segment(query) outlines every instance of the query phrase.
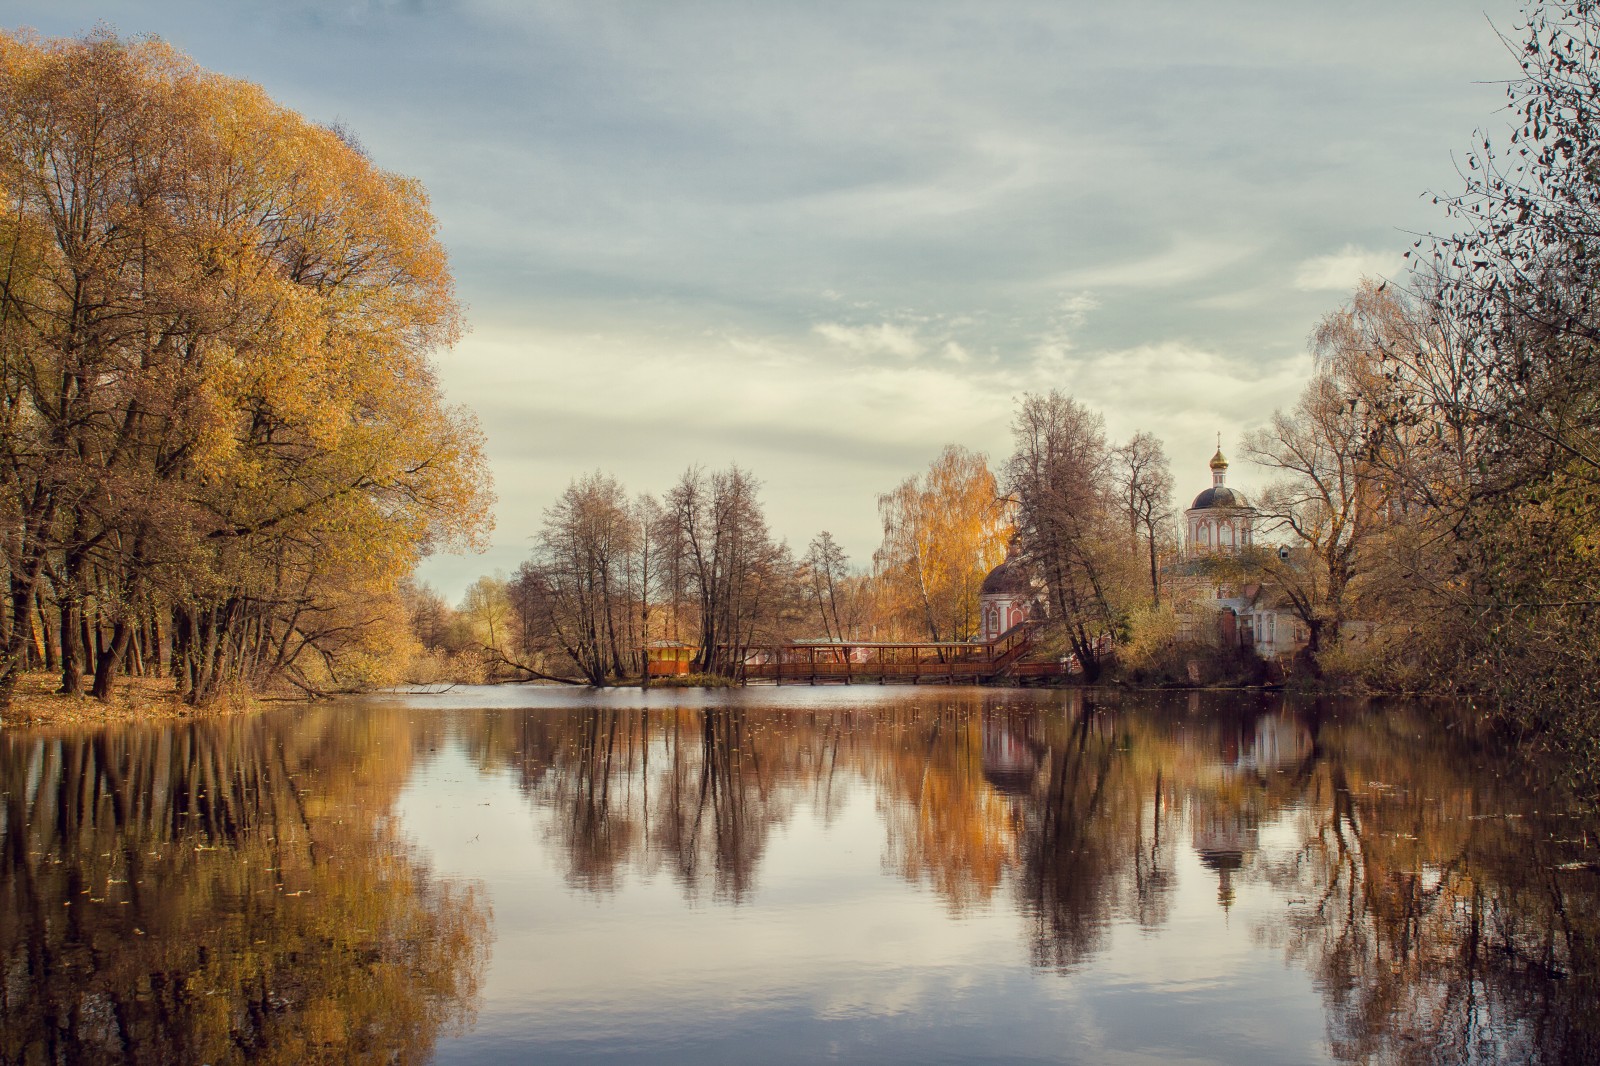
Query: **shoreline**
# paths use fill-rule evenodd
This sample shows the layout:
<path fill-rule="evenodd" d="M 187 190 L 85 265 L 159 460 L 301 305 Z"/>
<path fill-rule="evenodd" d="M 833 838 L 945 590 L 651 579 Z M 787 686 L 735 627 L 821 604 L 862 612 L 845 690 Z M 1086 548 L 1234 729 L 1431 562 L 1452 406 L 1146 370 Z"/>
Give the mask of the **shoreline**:
<path fill-rule="evenodd" d="M 260 705 L 255 701 L 222 700 L 216 707 L 196 708 L 184 703 L 171 677 L 123 677 L 116 682 L 111 700 L 102 701 L 89 696 L 68 696 L 58 693 L 60 673 L 35 671 L 18 675 L 10 708 L 0 718 L 0 729 L 67 727 L 90 727 L 146 721 L 170 721 L 235 713 Z"/>
<path fill-rule="evenodd" d="M 112 700 L 104 702 L 87 695 L 70 698 L 57 692 L 60 682 L 59 672 L 34 672 L 19 675 L 10 710 L 0 717 L 0 729 L 70 728 L 217 717 L 264 709 L 270 701 L 255 697 L 226 697 L 210 707 L 196 708 L 185 703 L 170 677 L 124 677 L 117 682 Z M 1290 693 L 1330 696 L 1374 696 L 1382 694 L 1325 687 L 1304 688 L 1279 684 L 1192 684 L 1182 685 L 1138 684 L 1112 678 L 1088 686 L 1080 682 L 1051 685 L 988 686 L 996 689 L 1015 688 L 1021 690 L 1047 688 L 1133 692 L 1219 692 Z M 656 678 L 649 684 L 649 690 L 662 691 L 748 687 L 765 688 L 769 685 L 742 686 L 726 681 L 686 683 L 684 678 Z M 545 680 L 509 679 L 478 683 L 493 687 L 530 684 L 558 688 L 569 687 Z M 605 688 L 641 688 L 635 678 Z M 1405 694 L 1413 698 L 1429 698 L 1424 694 Z M 445 683 L 447 689 L 465 683 Z"/>

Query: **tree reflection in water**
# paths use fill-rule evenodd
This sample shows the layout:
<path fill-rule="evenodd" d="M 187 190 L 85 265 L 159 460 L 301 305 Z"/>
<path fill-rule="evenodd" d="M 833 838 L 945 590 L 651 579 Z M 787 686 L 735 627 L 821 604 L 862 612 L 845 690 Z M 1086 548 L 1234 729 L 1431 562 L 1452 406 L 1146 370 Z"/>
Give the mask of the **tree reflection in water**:
<path fill-rule="evenodd" d="M 1575 819 L 1551 813 L 1552 796 L 1513 774 L 1489 780 L 1469 776 L 1459 748 L 1419 748 L 1412 739 L 1427 728 L 1411 708 L 1395 704 L 1381 720 L 1329 720 L 1314 703 L 1305 715 L 1316 731 L 1318 747 L 1337 754 L 1316 761 L 1296 824 L 1300 848 L 1263 868 L 1260 875 L 1291 900 L 1285 923 L 1264 932 L 1315 974 L 1328 1006 L 1330 1038 L 1338 1055 L 1353 1060 L 1416 1062 L 1600 1062 L 1600 1035 L 1594 1007 L 1599 1001 L 1600 876 L 1575 858 L 1586 849 L 1592 832 Z"/>
<path fill-rule="evenodd" d="M 484 768 L 510 767 L 574 887 L 603 895 L 636 878 L 667 876 L 688 899 L 754 902 L 775 833 L 802 814 L 826 825 L 850 809 L 881 821 L 884 871 L 938 897 L 952 915 L 1017 913 L 1032 964 L 1043 971 L 1073 970 L 1111 948 L 1120 928 L 1165 936 L 1177 901 L 1195 893 L 1233 911 L 1230 921 L 1307 971 L 1325 1002 L 1330 1050 L 1347 1061 L 1600 1061 L 1596 940 L 1600 900 L 1592 823 L 1560 814 L 1561 803 L 1468 737 L 1435 733 L 1415 709 L 1229 696 L 929 691 L 765 708 L 587 707 L 416 716 L 359 706 L 83 734 L 0 734 L 0 1063 L 426 1060 L 438 1035 L 471 1019 L 490 941 L 482 893 L 434 878 L 387 817 L 421 747 L 436 747 L 448 722 Z"/>
<path fill-rule="evenodd" d="M 870 788 L 886 831 L 885 869 L 938 894 L 951 911 L 1010 905 L 1025 919 L 1033 965 L 1063 971 L 1103 950 L 1118 923 L 1157 933 L 1169 919 L 1182 862 L 1198 860 L 1224 909 L 1246 892 L 1271 894 L 1278 906 L 1254 933 L 1309 971 L 1326 1004 L 1332 1053 L 1352 1061 L 1592 1061 L 1600 1058 L 1596 1037 L 1596 936 L 1600 904 L 1591 833 L 1468 737 L 1440 735 L 1404 704 L 1367 712 L 1353 704 L 1194 694 L 1184 697 L 1064 693 L 1038 699 L 998 692 L 930 694 L 834 709 L 571 709 L 462 715 L 463 734 L 484 763 L 512 763 L 531 802 L 554 813 L 548 824 L 575 886 L 609 893 L 627 877 L 669 871 L 687 896 L 741 902 L 759 891 L 759 867 L 772 833 L 807 803 L 827 822 L 854 788 Z"/>
<path fill-rule="evenodd" d="M 342 715 L 325 710 L 81 734 L 0 733 L 0 1062 L 32 1064 L 116 1060 L 153 1063 L 426 1061 L 438 1035 L 471 1021 L 488 948 L 488 911 L 476 889 L 438 882 L 384 816 L 410 769 L 415 735 L 395 719 Z"/>

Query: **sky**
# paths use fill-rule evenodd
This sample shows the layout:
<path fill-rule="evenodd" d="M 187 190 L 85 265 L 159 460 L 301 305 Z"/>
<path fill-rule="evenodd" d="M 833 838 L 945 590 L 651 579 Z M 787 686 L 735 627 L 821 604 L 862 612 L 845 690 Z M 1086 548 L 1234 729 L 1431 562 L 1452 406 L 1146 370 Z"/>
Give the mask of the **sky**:
<path fill-rule="evenodd" d="M 1182 505 L 1211 482 L 1206 460 L 1293 403 L 1313 370 L 1306 338 L 1364 276 L 1403 279 L 1403 255 L 1417 235 L 1451 228 L 1432 196 L 1461 187 L 1457 164 L 1478 130 L 1505 129 L 1504 83 L 1517 69 L 1499 34 L 1517 36 L 1518 6 L 1441 0 L 1323 4 L 1230 0 L 1123 4 L 1009 0 L 681 0 L 0 0 L 0 26 L 64 37 L 105 25 L 124 36 L 158 35 L 213 71 L 254 82 L 308 119 L 349 128 L 382 168 L 419 178 L 429 191 L 471 331 L 436 361 L 448 399 L 478 412 L 497 486 L 496 531 L 488 554 L 426 559 L 420 575 L 454 600 L 477 575 L 516 570 L 550 506 L 573 478 L 599 468 L 635 492 L 663 493 L 687 467 L 738 464 L 761 478 L 769 526 L 799 553 L 824 528 L 864 567 L 882 536 L 875 501 L 954 442 L 1005 462 L 1017 398 L 1058 388 L 1102 413 L 1113 442 L 1147 429 L 1164 441 Z M 1265 473 L 1235 461 L 1228 481 L 1251 492 Z"/>

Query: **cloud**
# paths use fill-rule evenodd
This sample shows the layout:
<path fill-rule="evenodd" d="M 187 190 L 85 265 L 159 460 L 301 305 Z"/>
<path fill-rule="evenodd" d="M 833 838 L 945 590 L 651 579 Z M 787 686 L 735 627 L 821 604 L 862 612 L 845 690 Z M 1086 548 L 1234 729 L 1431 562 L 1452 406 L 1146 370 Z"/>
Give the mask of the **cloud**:
<path fill-rule="evenodd" d="M 1310 357 L 1299 353 L 1264 366 L 1257 360 L 1236 357 L 1208 348 L 1177 341 L 1165 341 L 1086 354 L 1076 363 L 1073 387 L 1086 399 L 1106 411 L 1115 411 L 1167 425 L 1187 411 L 1198 411 L 1208 417 L 1222 417 L 1237 426 L 1265 419 L 1274 408 L 1290 404 L 1310 375 Z"/>
<path fill-rule="evenodd" d="M 1187 342 L 1167 340 L 1134 346 L 1074 352 L 1055 366 L 1044 384 L 1037 383 L 1041 368 L 1018 374 L 1019 391 L 1040 391 L 1054 385 L 1105 416 L 1107 435 L 1118 442 L 1141 430 L 1153 432 L 1162 441 L 1174 474 L 1180 503 L 1211 483 L 1207 465 L 1220 432 L 1225 453 L 1234 460 L 1228 482 L 1251 492 L 1258 491 L 1264 476 L 1250 464 L 1238 461 L 1237 446 L 1241 436 L 1266 422 L 1276 408 L 1291 406 L 1311 373 L 1311 358 L 1302 351 L 1267 360 L 1243 357 Z M 1036 383 L 1022 385 L 1030 376 Z"/>
<path fill-rule="evenodd" d="M 814 332 L 824 338 L 857 354 L 865 356 L 889 355 L 910 361 L 923 354 L 928 346 L 910 329 L 890 323 L 867 326 L 850 326 L 829 322 L 814 326 Z"/>
<path fill-rule="evenodd" d="M 747 464 L 764 480 L 773 528 L 799 542 L 827 526 L 863 560 L 879 535 L 872 501 L 955 440 L 1003 459 L 1015 396 L 1060 386 L 1104 412 L 1114 438 L 1145 427 L 1164 437 L 1180 480 L 1205 480 L 1217 429 L 1227 441 L 1292 400 L 1309 368 L 1302 342 L 1334 291 L 1347 293 L 1361 274 L 1398 271 L 1399 259 L 1373 251 L 1438 221 L 1417 191 L 1457 181 L 1448 152 L 1500 105 L 1501 46 L 1477 7 L 1435 1 L 1393 9 L 1298 6 L 1263 20 L 1242 0 L 1207 6 L 1162 3 L 1162 17 L 1131 22 L 1072 4 L 954 5 L 950 18 L 915 18 L 916 5 L 600 5 L 562 0 L 285 0 L 274 5 L 122 0 L 115 15 L 123 31 L 157 33 L 210 69 L 250 80 L 315 120 L 346 120 L 385 168 L 425 184 L 475 331 L 439 364 L 448 399 L 481 412 L 500 492 L 500 555 L 459 565 L 463 579 L 513 559 L 570 476 L 601 465 L 637 491 L 661 491 L 689 462 Z M 103 14 L 104 0 L 31 0 L 20 17 L 47 33 L 79 33 Z M 1491 20 L 1515 17 L 1512 0 L 1488 0 Z"/>
<path fill-rule="evenodd" d="M 1257 245 L 1230 239 L 1179 236 L 1171 239 L 1166 247 L 1155 253 L 1118 261 L 1097 263 L 1063 273 L 1050 280 L 1053 287 L 1085 290 L 1123 288 L 1143 289 L 1172 287 L 1208 277 L 1240 262 L 1256 252 Z"/>
<path fill-rule="evenodd" d="M 1081 291 L 1064 295 L 1059 302 L 1059 313 L 1064 321 L 1071 325 L 1081 325 L 1089 312 L 1097 309 L 1102 305 L 1092 292 Z"/>
<path fill-rule="evenodd" d="M 946 359 L 954 363 L 964 365 L 972 362 L 972 356 L 965 346 L 953 340 L 945 341 L 941 349 L 941 355 Z"/>
<path fill-rule="evenodd" d="M 1076 346 L 1075 337 L 1078 329 L 1084 324 L 1090 312 L 1100 307 L 1100 303 L 1092 292 L 1080 291 L 1063 295 L 1048 316 L 1046 328 L 1035 337 L 1030 352 L 1032 372 L 1047 377 L 1056 376 L 1069 369 L 1071 356 Z"/>
<path fill-rule="evenodd" d="M 614 475 L 632 492 L 662 493 L 692 463 L 718 469 L 736 461 L 763 480 L 768 522 L 776 534 L 801 545 L 819 529 L 829 528 L 857 561 L 869 559 L 881 536 L 875 497 L 927 464 L 945 443 L 960 443 L 995 457 L 1006 451 L 1011 401 L 1020 380 L 933 329 L 925 337 L 912 325 L 889 322 L 853 327 L 833 322 L 789 333 L 736 330 L 652 333 L 625 325 L 608 332 L 543 326 L 483 324 L 440 364 L 441 376 L 451 400 L 473 406 L 484 423 L 500 496 L 495 552 L 489 560 L 440 558 L 425 567 L 425 577 L 452 591 L 492 564 L 513 569 L 547 508 L 574 475 L 599 467 Z M 839 359 L 840 348 L 890 357 Z"/>
<path fill-rule="evenodd" d="M 897 147 L 899 152 L 914 157 L 914 165 L 902 161 L 885 177 L 872 178 L 869 171 L 840 188 L 824 190 L 802 200 L 809 211 L 859 228 L 892 229 L 931 224 L 960 215 L 1001 210 L 1008 201 L 1025 200 L 1036 190 L 1052 187 L 1074 174 L 1073 160 L 1035 131 L 1001 131 L 984 125 L 998 120 L 992 112 L 977 116 L 966 136 L 942 136 L 930 145 L 911 139 Z M 870 147 L 872 138 L 862 133 L 861 138 Z"/>
<path fill-rule="evenodd" d="M 1337 252 L 1303 259 L 1295 268 L 1292 284 L 1299 291 L 1348 291 L 1353 290 L 1362 277 L 1388 277 L 1394 275 L 1402 265 L 1400 255 L 1392 253 L 1370 251 L 1352 244 L 1347 244 Z"/>

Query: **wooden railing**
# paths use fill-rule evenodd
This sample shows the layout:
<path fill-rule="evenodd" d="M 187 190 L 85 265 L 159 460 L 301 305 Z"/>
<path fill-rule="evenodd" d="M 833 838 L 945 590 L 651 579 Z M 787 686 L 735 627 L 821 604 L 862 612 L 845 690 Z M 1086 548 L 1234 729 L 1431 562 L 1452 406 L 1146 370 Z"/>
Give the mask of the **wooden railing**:
<path fill-rule="evenodd" d="M 792 643 L 749 647 L 743 660 L 742 677 L 747 680 L 771 680 L 777 683 L 838 683 L 898 681 L 916 683 L 985 682 L 993 679 L 1015 665 L 1029 650 L 1038 623 L 1025 620 L 990 642 L 926 642 L 904 643 L 860 642 Z"/>

